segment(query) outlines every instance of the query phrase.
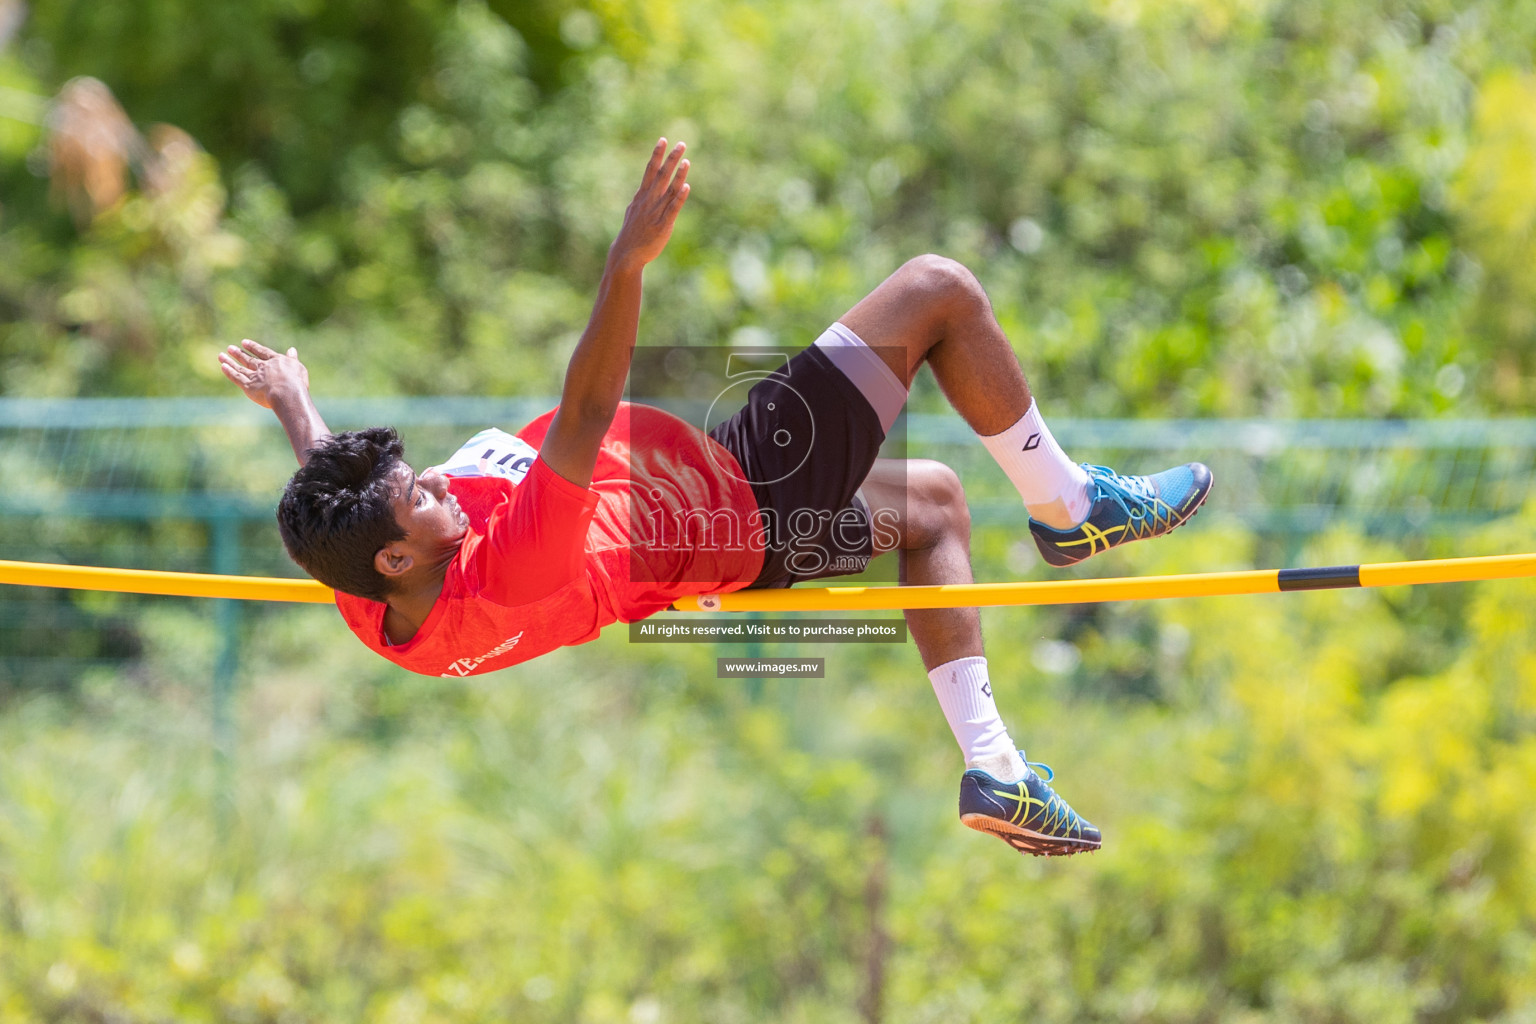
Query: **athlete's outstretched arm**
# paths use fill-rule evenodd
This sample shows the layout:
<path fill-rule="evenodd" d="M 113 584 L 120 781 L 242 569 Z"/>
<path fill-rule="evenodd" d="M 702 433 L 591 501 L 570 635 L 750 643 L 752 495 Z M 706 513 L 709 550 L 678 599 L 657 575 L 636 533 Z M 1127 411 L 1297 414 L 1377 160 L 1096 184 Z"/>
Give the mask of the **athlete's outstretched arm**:
<path fill-rule="evenodd" d="M 680 142 L 668 152 L 665 137 L 655 145 L 639 189 L 625 213 L 623 225 L 610 249 L 592 317 L 570 360 L 558 409 L 541 448 L 541 457 L 560 476 L 583 487 L 589 486 L 601 439 L 611 425 L 624 391 L 637 333 L 641 301 L 643 267 L 659 255 L 669 239 L 678 214 L 688 194 L 688 162 L 681 158 L 686 147 Z"/>
<path fill-rule="evenodd" d="M 284 355 L 248 339 L 219 353 L 219 363 L 226 377 L 239 387 L 255 403 L 273 411 L 283 426 L 300 465 L 306 464 L 308 450 L 330 433 L 309 395 L 308 369 L 298 359 L 294 347 Z"/>

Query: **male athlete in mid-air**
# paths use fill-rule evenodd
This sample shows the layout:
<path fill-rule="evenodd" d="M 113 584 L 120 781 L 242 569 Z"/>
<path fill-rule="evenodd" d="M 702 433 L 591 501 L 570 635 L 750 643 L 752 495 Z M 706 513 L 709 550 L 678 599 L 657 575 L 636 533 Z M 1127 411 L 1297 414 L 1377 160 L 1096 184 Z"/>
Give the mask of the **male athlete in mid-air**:
<path fill-rule="evenodd" d="M 1126 476 L 1068 460 L 1042 418 L 1012 349 L 974 275 L 953 260 L 924 255 L 905 264 L 779 370 L 759 378 L 739 411 L 706 432 L 654 407 L 621 402 L 636 342 L 644 267 L 662 253 L 689 192 L 684 146 L 657 143 L 609 253 L 591 319 L 572 354 L 558 406 L 515 434 L 483 430 L 443 465 L 413 473 L 391 428 L 331 433 L 308 395 L 308 372 L 297 358 L 249 341 L 219 354 L 225 376 L 280 419 L 301 466 L 285 489 L 276 515 L 287 552 L 312 576 L 335 589 L 341 614 L 363 644 L 416 673 L 462 675 L 495 670 L 595 637 L 605 625 L 655 615 L 681 596 L 777 586 L 861 569 L 874 554 L 898 550 L 902 582 L 915 585 L 970 583 L 969 513 L 955 472 L 936 461 L 876 458 L 920 366 L 928 364 L 949 402 L 977 434 L 1022 496 L 1032 537 L 1047 562 L 1062 567 L 1119 544 L 1169 532 L 1193 515 L 1211 488 L 1210 472 L 1197 462 L 1149 476 Z M 965 760 L 959 807 L 963 822 L 1037 856 L 1097 850 L 1102 836 L 1039 777 L 1010 738 L 994 704 L 977 609 L 907 610 L 905 619 Z"/>

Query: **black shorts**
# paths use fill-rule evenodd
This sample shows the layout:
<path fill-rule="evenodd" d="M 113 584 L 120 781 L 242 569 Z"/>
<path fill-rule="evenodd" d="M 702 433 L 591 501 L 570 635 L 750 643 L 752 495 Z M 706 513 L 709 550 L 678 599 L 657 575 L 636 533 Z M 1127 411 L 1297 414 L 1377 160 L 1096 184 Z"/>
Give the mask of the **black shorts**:
<path fill-rule="evenodd" d="M 781 370 L 762 376 L 750 387 L 744 407 L 708 432 L 740 463 L 766 522 L 763 568 L 751 587 L 784 587 L 800 581 L 864 572 L 873 554 L 873 529 L 869 505 L 858 492 L 881 449 L 885 434 L 878 416 L 863 392 L 814 344 L 793 356 Z"/>

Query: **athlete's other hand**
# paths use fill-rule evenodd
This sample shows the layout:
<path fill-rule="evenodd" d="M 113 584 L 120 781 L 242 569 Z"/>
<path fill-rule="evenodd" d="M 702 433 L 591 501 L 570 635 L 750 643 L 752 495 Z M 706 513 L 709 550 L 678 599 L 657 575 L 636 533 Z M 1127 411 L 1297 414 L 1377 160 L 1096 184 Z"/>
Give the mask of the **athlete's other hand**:
<path fill-rule="evenodd" d="M 231 345 L 217 356 L 224 375 L 235 384 L 255 403 L 271 410 L 275 402 L 290 396 L 299 397 L 308 394 L 309 382 L 307 369 L 297 357 L 296 348 L 290 348 L 286 354 L 279 353 L 257 342 L 247 339 L 238 346 Z"/>
<path fill-rule="evenodd" d="M 610 251 L 611 257 L 620 263 L 638 268 L 658 257 L 669 240 L 677 217 L 689 193 L 689 186 L 686 182 L 690 162 L 682 158 L 687 146 L 680 141 L 668 151 L 666 138 L 660 138 L 654 147 L 640 187 L 626 211 L 623 224 Z"/>

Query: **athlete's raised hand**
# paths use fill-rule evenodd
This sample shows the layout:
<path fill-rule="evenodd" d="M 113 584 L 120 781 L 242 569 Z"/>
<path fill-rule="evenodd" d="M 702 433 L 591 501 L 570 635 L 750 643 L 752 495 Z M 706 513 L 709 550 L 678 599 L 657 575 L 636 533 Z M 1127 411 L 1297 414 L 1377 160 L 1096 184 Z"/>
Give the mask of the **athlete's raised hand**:
<path fill-rule="evenodd" d="M 669 240 L 678 214 L 687 198 L 689 187 L 686 180 L 690 162 L 682 158 L 687 146 L 680 141 L 668 151 L 666 138 L 660 138 L 654 147 L 639 189 L 626 211 L 623 223 L 610 253 L 622 265 L 642 266 L 658 257 Z"/>
<path fill-rule="evenodd" d="M 247 339 L 238 346 L 232 345 L 218 355 L 220 366 L 225 376 L 235 384 L 253 401 L 264 408 L 274 409 L 274 401 L 287 397 L 307 396 L 309 387 L 308 369 L 298 360 L 296 348 L 290 348 L 286 354 L 279 353 L 257 342 Z"/>
<path fill-rule="evenodd" d="M 330 433 L 309 395 L 308 369 L 299 361 L 295 347 L 280 353 L 248 338 L 238 346 L 231 345 L 218 356 L 222 372 L 255 403 L 274 412 L 285 431 L 300 465 L 306 464 L 311 449 Z"/>

